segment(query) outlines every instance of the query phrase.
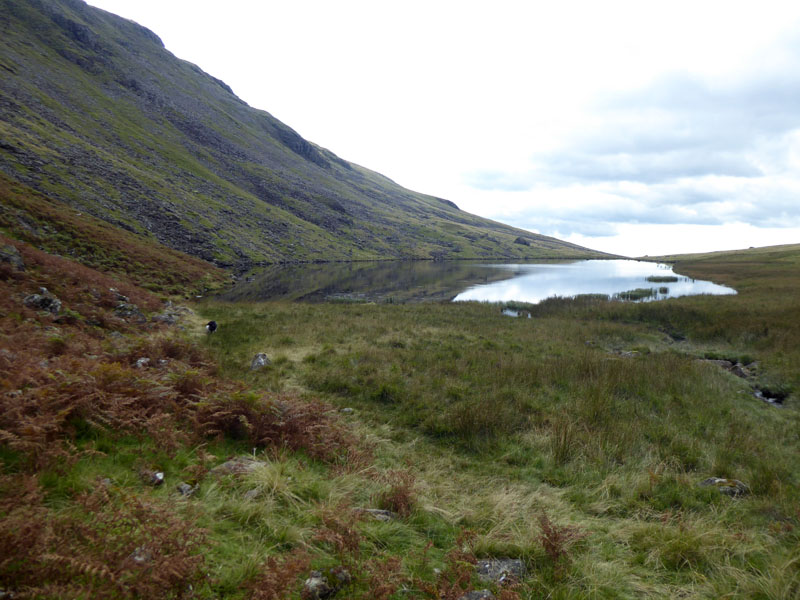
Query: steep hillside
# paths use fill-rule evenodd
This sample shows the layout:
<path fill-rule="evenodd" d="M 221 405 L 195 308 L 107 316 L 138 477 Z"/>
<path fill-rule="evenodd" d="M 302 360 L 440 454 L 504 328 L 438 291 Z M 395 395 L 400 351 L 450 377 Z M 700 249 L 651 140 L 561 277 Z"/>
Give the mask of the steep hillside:
<path fill-rule="evenodd" d="M 584 248 L 516 229 L 463 212 L 452 202 L 409 191 L 376 173 L 347 162 L 308 141 L 264 111 L 249 107 L 223 82 L 169 53 L 154 33 L 134 23 L 89 6 L 79 0 L 0 0 L 0 171 L 56 199 L 130 231 L 149 236 L 166 245 L 221 265 L 242 267 L 255 262 L 407 258 L 542 257 L 586 257 L 600 255 Z"/>

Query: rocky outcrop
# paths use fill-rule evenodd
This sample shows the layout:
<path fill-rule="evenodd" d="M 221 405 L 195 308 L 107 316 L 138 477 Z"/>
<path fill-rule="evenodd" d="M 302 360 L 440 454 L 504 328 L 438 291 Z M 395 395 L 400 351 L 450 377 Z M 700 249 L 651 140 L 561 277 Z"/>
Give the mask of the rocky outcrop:
<path fill-rule="evenodd" d="M 46 311 L 55 315 L 59 313 L 63 303 L 54 295 L 50 292 L 45 287 L 41 287 L 38 294 L 32 294 L 24 298 L 23 302 L 25 306 L 34 310 Z"/>
<path fill-rule="evenodd" d="M 0 262 L 10 264 L 15 271 L 25 271 L 25 265 L 21 255 L 15 246 L 9 244 L 2 247 L 0 247 Z"/>

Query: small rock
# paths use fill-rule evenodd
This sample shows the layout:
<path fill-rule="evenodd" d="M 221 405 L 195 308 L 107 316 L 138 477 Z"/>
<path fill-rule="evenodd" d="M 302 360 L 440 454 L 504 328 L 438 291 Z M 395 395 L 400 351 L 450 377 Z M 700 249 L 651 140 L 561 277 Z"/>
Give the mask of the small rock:
<path fill-rule="evenodd" d="M 485 589 L 483 590 L 471 591 L 466 594 L 462 595 L 458 600 L 493 600 L 495 597 L 489 590 Z"/>
<path fill-rule="evenodd" d="M 489 582 L 504 583 L 511 579 L 516 580 L 521 580 L 525 575 L 527 571 L 526 567 L 523 561 L 519 559 L 483 559 L 477 561 L 476 568 L 478 575 L 481 580 Z"/>
<path fill-rule="evenodd" d="M 15 246 L 9 244 L 0 248 L 0 262 L 8 263 L 17 271 L 25 271 L 25 267 L 24 262 L 19 252 Z"/>
<path fill-rule="evenodd" d="M 210 470 L 210 473 L 218 476 L 232 474 L 241 474 L 249 472 L 259 467 L 264 463 L 249 456 L 240 456 L 227 461 L 217 466 Z"/>
<path fill-rule="evenodd" d="M 368 508 L 360 508 L 355 510 L 358 512 L 363 512 L 368 514 L 372 516 L 375 520 L 386 522 L 397 518 L 398 515 L 389 510 Z"/>
<path fill-rule="evenodd" d="M 111 486 L 113 481 L 109 478 L 103 478 L 98 481 L 99 485 L 105 488 L 107 488 Z"/>
<path fill-rule="evenodd" d="M 742 497 L 749 494 L 750 491 L 748 486 L 744 483 L 735 479 L 731 479 L 712 477 L 699 483 L 700 486 L 714 486 L 721 493 L 733 497 Z"/>
<path fill-rule="evenodd" d="M 254 500 L 258 497 L 259 493 L 259 489 L 251 489 L 246 492 L 243 496 L 244 499 L 250 501 Z"/>
<path fill-rule="evenodd" d="M 148 366 L 150 362 L 150 359 L 146 357 L 143 357 L 136 360 L 135 364 L 135 368 L 140 369 L 144 368 Z"/>
<path fill-rule="evenodd" d="M 184 482 L 182 482 L 175 488 L 181 496 L 189 497 L 194 494 L 197 488 L 196 487 Z"/>
<path fill-rule="evenodd" d="M 250 369 L 251 371 L 260 369 L 272 363 L 265 353 L 259 353 L 254 356 L 251 362 Z"/>
<path fill-rule="evenodd" d="M 354 409 L 350 407 L 346 407 L 339 410 L 343 414 L 352 414 L 354 413 Z"/>
<path fill-rule="evenodd" d="M 301 596 L 306 600 L 323 600 L 331 597 L 335 594 L 337 590 L 331 586 L 323 575 L 321 571 L 312 571 L 309 578 L 304 583 L 304 588 Z"/>
<path fill-rule="evenodd" d="M 47 311 L 53 314 L 57 314 L 61 311 L 62 304 L 60 300 L 45 288 L 41 286 L 39 294 L 33 294 L 25 297 L 23 301 L 24 305 L 35 310 L 40 310 Z"/>

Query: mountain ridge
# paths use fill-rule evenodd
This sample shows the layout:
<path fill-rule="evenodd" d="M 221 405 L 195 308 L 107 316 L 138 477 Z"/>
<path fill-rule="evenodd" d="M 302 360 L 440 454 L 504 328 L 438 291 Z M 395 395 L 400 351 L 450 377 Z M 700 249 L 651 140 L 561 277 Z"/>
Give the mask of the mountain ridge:
<path fill-rule="evenodd" d="M 407 190 L 382 175 L 348 161 L 300 136 L 294 129 L 237 97 L 228 85 L 189 62 L 174 57 L 154 32 L 131 21 L 87 5 L 81 0 L 1 0 L 0 8 L 0 170 L 13 179 L 86 213 L 217 265 L 242 270 L 255 263 L 379 259 L 538 258 L 588 258 L 608 255 L 478 217 L 459 210 L 455 202 Z"/>

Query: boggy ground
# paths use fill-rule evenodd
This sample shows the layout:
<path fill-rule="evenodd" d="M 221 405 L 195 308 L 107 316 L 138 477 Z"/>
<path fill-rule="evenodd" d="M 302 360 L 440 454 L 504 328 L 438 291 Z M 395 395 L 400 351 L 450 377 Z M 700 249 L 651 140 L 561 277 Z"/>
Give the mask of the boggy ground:
<path fill-rule="evenodd" d="M 691 597 L 800 598 L 800 503 L 798 499 L 800 424 L 796 392 L 800 383 L 800 248 L 795 246 L 691 258 L 677 263 L 677 272 L 736 286 L 737 296 L 683 298 L 641 305 L 592 299 L 548 301 L 536 306 L 515 306 L 531 313 L 531 319 L 503 317 L 498 306 L 477 304 L 385 305 L 364 304 L 203 304 L 201 313 L 220 322 L 220 332 L 206 341 L 225 374 L 262 389 L 322 399 L 355 410 L 348 418 L 375 442 L 378 464 L 404 469 L 413 476 L 416 500 L 410 517 L 395 525 L 397 533 L 380 540 L 386 550 L 404 557 L 403 570 L 411 569 L 414 554 L 431 540 L 436 548 L 451 544 L 457 527 L 474 533 L 471 549 L 479 556 L 522 557 L 530 571 L 516 591 L 523 597 Z M 547 552 L 541 514 L 573 534 L 555 561 Z M 750 495 L 735 499 L 698 484 L 711 477 L 739 479 L 749 485 Z M 769 405 L 752 394 L 758 387 L 778 392 L 786 398 L 782 406 Z M 255 352 L 266 352 L 273 361 L 268 370 L 249 372 L 249 361 Z M 742 364 L 748 378 L 739 377 L 707 358 Z M 430 531 L 429 520 L 441 523 L 447 535 Z"/>
<path fill-rule="evenodd" d="M 300 598 L 312 570 L 320 570 L 340 598 L 459 598 L 469 591 L 488 588 L 499 598 L 800 598 L 798 463 L 798 248 L 773 249 L 772 253 L 701 258 L 677 271 L 737 286 L 739 296 L 679 299 L 643 305 L 594 300 L 549 302 L 525 308 L 533 318 L 510 319 L 495 305 L 201 304 L 197 316 L 165 306 L 164 299 L 140 288 L 150 270 L 146 257 L 136 279 L 100 273 L 13 241 L 26 270 L 0 263 L 0 589 L 16 598 Z M 480 581 L 473 563 L 495 557 L 520 558 L 527 573 L 506 585 Z M 751 493 L 735 499 L 698 484 L 709 476 L 740 479 Z M 45 286 L 64 302 L 58 315 L 25 306 L 24 298 Z M 755 385 L 788 393 L 781 407 L 766 404 L 751 394 Z M 744 364 L 751 378 L 743 379 L 702 358 L 724 358 Z M 236 475 L 217 468 L 237 455 L 254 457 Z M 255 352 L 267 352 L 273 364 L 253 373 L 248 368 Z M 115 310 L 122 294 L 146 317 Z M 171 311 L 181 317 L 175 326 L 151 318 Z M 213 317 L 221 327 L 208 337 L 201 325 Z M 365 508 L 391 511 L 389 520 L 379 519 Z"/>

